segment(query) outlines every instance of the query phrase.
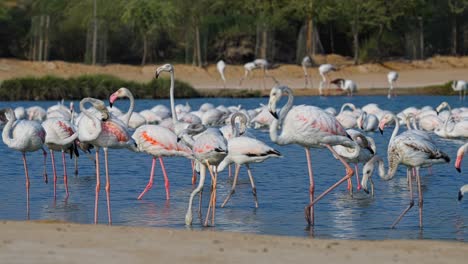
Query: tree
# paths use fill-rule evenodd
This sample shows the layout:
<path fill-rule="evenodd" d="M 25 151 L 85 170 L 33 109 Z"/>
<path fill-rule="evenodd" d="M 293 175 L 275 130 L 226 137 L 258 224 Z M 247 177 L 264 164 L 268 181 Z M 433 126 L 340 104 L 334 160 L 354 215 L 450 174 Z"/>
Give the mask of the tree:
<path fill-rule="evenodd" d="M 453 55 L 457 55 L 458 47 L 458 25 L 457 20 L 458 16 L 466 11 L 468 7 L 468 0 L 448 0 L 449 14 L 452 24 L 452 28 L 451 32 L 452 37 L 451 54 Z"/>

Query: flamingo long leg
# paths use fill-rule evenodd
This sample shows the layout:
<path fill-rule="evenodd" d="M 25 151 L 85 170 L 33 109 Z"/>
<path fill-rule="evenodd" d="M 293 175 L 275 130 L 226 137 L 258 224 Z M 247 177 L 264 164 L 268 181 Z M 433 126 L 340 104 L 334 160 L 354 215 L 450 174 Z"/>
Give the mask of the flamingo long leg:
<path fill-rule="evenodd" d="M 53 195 L 55 201 L 56 198 L 56 191 L 57 177 L 55 161 L 54 151 L 52 150 L 50 150 L 51 161 L 52 163 L 53 177 L 53 181 L 54 197 Z"/>
<path fill-rule="evenodd" d="M 256 208 L 258 208 L 258 201 L 256 188 L 253 176 L 251 172 L 250 166 L 247 164 L 246 163 L 247 170 L 251 185 L 252 189 L 252 193 L 254 197 L 255 207 Z"/>
<path fill-rule="evenodd" d="M 410 174 L 409 190 L 410 194 L 410 202 L 407 208 L 405 208 L 398 218 L 395 220 L 391 226 L 391 228 L 394 228 L 399 222 L 402 218 L 414 205 L 413 193 L 412 186 L 412 178 Z"/>
<path fill-rule="evenodd" d="M 192 203 L 195 195 L 200 192 L 203 188 L 204 183 L 206 174 L 206 168 L 204 164 L 202 164 L 200 168 L 200 179 L 197 188 L 194 190 L 192 192 L 189 199 L 189 204 L 187 212 L 185 217 L 185 221 L 186 225 L 191 225 L 192 223 Z"/>
<path fill-rule="evenodd" d="M 162 157 L 159 157 L 159 161 L 161 166 L 161 170 L 162 170 L 165 183 L 166 196 L 166 200 L 169 200 L 170 198 L 170 191 L 169 189 L 170 185 L 168 177 L 166 171 L 164 163 Z"/>
<path fill-rule="evenodd" d="M 96 174 L 96 178 L 95 197 L 95 206 L 94 219 L 94 223 L 97 224 L 98 222 L 98 203 L 99 199 L 100 183 L 100 173 L 99 154 L 99 148 L 96 148 L 95 156 Z"/>
<path fill-rule="evenodd" d="M 78 158 L 75 154 L 74 161 L 74 165 L 75 169 L 74 171 L 76 177 L 78 174 Z"/>
<path fill-rule="evenodd" d="M 223 208 L 225 207 L 226 203 L 230 200 L 231 196 L 235 193 L 235 189 L 237 182 L 240 169 L 240 165 L 236 165 L 235 173 L 234 177 L 233 182 L 230 193 L 228 195 L 225 199 L 221 206 Z"/>
<path fill-rule="evenodd" d="M 362 189 L 362 188 L 359 177 L 359 170 L 357 162 L 355 165 L 355 171 L 357 183 L 357 189 L 358 191 Z"/>
<path fill-rule="evenodd" d="M 419 172 L 419 168 L 420 167 L 416 168 L 416 179 L 418 187 L 418 196 L 419 214 L 419 227 L 422 228 L 423 226 L 423 211 L 422 213 L 423 207 L 423 196 L 421 184 L 421 180 Z"/>
<path fill-rule="evenodd" d="M 306 155 L 308 168 L 309 180 L 310 183 L 309 188 L 310 203 L 311 205 L 314 201 L 314 197 L 315 187 L 313 174 L 311 160 L 310 150 L 309 148 L 305 148 Z M 314 207 L 312 206 L 308 207 L 305 213 L 306 218 L 309 224 L 310 225 L 314 225 Z"/>
<path fill-rule="evenodd" d="M 216 189 L 216 176 L 213 171 L 209 162 L 206 162 L 206 165 L 208 169 L 211 176 L 212 181 L 212 185 L 211 192 L 210 200 L 206 216 L 204 225 L 207 226 L 208 226 L 208 222 L 210 214 L 210 209 L 212 214 L 213 212 L 212 219 L 212 224 L 214 224 L 215 206 L 216 197 L 215 199 Z"/>
<path fill-rule="evenodd" d="M 44 159 L 44 168 L 43 173 L 44 181 L 47 185 L 48 181 L 48 176 L 46 170 L 46 169 L 47 153 L 44 148 L 42 148 Z"/>
<path fill-rule="evenodd" d="M 30 218 L 30 201 L 29 203 L 30 197 L 30 192 L 29 194 L 30 185 L 28 169 L 27 164 L 25 151 L 24 153 L 23 151 L 22 155 L 24 167 L 25 173 L 26 182 L 25 183 L 26 187 L 26 191 L 27 209 L 27 220 L 31 219 Z"/>
<path fill-rule="evenodd" d="M 148 183 L 144 190 L 142 192 L 138 197 L 137 199 L 140 200 L 142 199 L 146 192 L 150 190 L 152 188 L 154 181 L 154 175 L 156 163 L 156 157 L 153 157 L 152 160 L 152 165 L 150 174 L 150 178 Z"/>
<path fill-rule="evenodd" d="M 309 209 L 307 210 L 310 210 L 310 206 L 311 207 L 326 195 L 342 183 L 353 176 L 354 172 L 347 162 L 337 154 L 331 146 L 327 144 L 328 145 L 325 145 L 342 163 L 345 167 L 346 171 L 346 175 L 340 180 L 330 187 L 325 191 L 317 197 L 314 200 L 308 207 Z"/>
<path fill-rule="evenodd" d="M 195 161 L 193 160 L 191 160 L 192 174 L 192 185 L 195 185 L 196 183 L 197 178 L 197 174 L 195 170 Z"/>
<path fill-rule="evenodd" d="M 112 223 L 111 209 L 110 198 L 110 179 L 109 175 L 108 158 L 108 150 L 107 148 L 103 148 L 104 152 L 105 162 L 106 180 L 106 184 L 105 188 L 106 192 L 107 208 L 108 214 L 108 222 L 110 226 Z"/>
<path fill-rule="evenodd" d="M 62 160 L 63 164 L 64 182 L 66 194 L 65 200 L 67 200 L 69 196 L 68 183 L 67 167 L 66 164 L 65 152 L 63 150 L 62 153 Z"/>

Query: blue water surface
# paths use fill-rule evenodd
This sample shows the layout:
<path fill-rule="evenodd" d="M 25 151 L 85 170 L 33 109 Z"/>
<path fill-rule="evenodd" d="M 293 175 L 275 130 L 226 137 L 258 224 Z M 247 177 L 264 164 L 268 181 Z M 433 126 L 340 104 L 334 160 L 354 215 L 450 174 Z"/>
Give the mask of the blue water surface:
<path fill-rule="evenodd" d="M 216 213 L 216 226 L 208 229 L 212 230 L 309 237 L 347 239 L 425 239 L 468 240 L 468 201 L 457 202 L 457 193 L 460 186 L 468 182 L 468 162 L 464 162 L 461 175 L 453 167 L 457 148 L 467 141 L 443 139 L 433 136 L 440 148 L 452 158 L 452 163 L 434 166 L 431 173 L 426 169 L 421 169 L 424 200 L 424 229 L 420 230 L 418 226 L 417 196 L 415 206 L 394 230 L 389 228 L 392 222 L 409 203 L 409 194 L 406 182 L 406 167 L 400 166 L 395 178 L 385 182 L 374 174 L 375 194 L 373 198 L 362 192 L 355 192 L 353 198 L 348 194 L 345 183 L 316 205 L 316 226 L 307 229 L 303 211 L 309 200 L 308 191 L 309 183 L 304 149 L 298 145 L 276 146 L 270 141 L 267 131 L 251 131 L 257 138 L 278 149 L 285 156 L 280 159 L 270 159 L 263 163 L 251 165 L 257 186 L 259 208 L 255 209 L 246 170 L 242 169 L 236 193 L 225 208 L 218 207 L 231 188 L 231 182 L 226 171 L 220 174 L 218 181 L 218 206 Z M 135 199 L 148 183 L 152 157 L 141 153 L 135 153 L 125 150 L 109 150 L 112 213 L 114 225 L 167 227 L 183 229 L 189 195 L 192 190 L 190 162 L 183 158 L 166 158 L 165 162 L 170 180 L 170 200 L 166 202 L 163 177 L 158 163 L 155 178 L 155 184 L 142 200 Z M 95 164 L 83 154 L 79 159 L 79 175 L 74 177 L 72 159 L 68 164 L 70 198 L 64 202 L 63 173 L 60 156 L 56 156 L 59 177 L 58 198 L 53 201 L 53 185 L 44 183 L 42 179 L 42 152 L 27 153 L 31 179 L 30 220 L 53 219 L 81 223 L 92 223 L 94 215 L 95 179 Z M 2 142 L 0 146 L 0 194 L 0 219 L 11 220 L 26 220 L 26 203 L 24 173 L 21 154 L 10 149 Z M 434 107 L 447 100 L 453 107 L 467 106 L 466 102 L 459 101 L 458 96 L 402 96 L 389 100 L 383 96 L 356 96 L 352 97 L 295 97 L 295 104 L 309 104 L 325 108 L 332 106 L 338 110 L 344 102 L 350 102 L 360 107 L 368 103 L 377 103 L 381 108 L 397 112 L 409 106 L 421 107 L 427 105 Z M 316 194 L 320 193 L 344 176 L 344 167 L 325 149 L 311 149 L 316 186 Z M 202 103 L 209 102 L 215 105 L 240 105 L 248 109 L 267 103 L 269 98 L 234 99 L 230 98 L 199 98 L 195 99 L 177 99 L 176 103 L 188 103 L 196 110 Z M 370 133 L 377 143 L 377 153 L 386 159 L 386 150 L 392 127 L 387 129 L 384 134 Z M 52 101 L 30 102 L 0 102 L 0 107 L 10 107 L 38 105 L 48 107 L 57 103 Z M 169 106 L 169 100 L 136 100 L 136 110 L 140 111 L 161 103 Z M 100 188 L 99 223 L 107 223 L 107 213 L 104 188 Z M 194 201 L 194 229 L 203 229 L 197 216 L 198 199 Z M 205 215 L 209 192 L 209 180 L 207 180 L 203 197 Z M 119 101 L 115 104 L 125 112 L 128 101 Z M 49 158 L 47 170 L 51 178 L 52 172 Z M 100 180 L 106 181 L 103 174 Z"/>

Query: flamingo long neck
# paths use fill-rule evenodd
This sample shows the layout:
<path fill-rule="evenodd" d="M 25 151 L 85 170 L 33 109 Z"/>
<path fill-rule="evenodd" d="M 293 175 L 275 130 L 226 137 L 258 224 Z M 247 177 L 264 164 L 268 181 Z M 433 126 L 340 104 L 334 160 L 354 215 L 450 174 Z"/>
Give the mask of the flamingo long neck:
<path fill-rule="evenodd" d="M 353 111 L 356 109 L 354 105 L 350 103 L 347 103 L 343 104 L 340 110 L 339 114 L 341 114 L 344 110 L 346 107 L 350 107 Z M 342 83 L 341 81 L 340 83 Z"/>
<path fill-rule="evenodd" d="M 96 116 L 95 116 L 89 112 L 89 110 L 84 107 L 85 103 L 92 103 L 92 99 L 90 98 L 85 98 L 81 100 L 80 103 L 79 107 L 81 112 L 86 116 L 94 123 L 96 124 L 100 122 L 99 121 Z"/>
<path fill-rule="evenodd" d="M 16 118 L 11 119 L 13 120 L 8 120 L 8 121 L 4 127 L 3 130 L 2 134 L 2 138 L 4 142 L 7 146 L 11 146 L 15 144 L 16 142 L 16 140 L 11 136 L 11 132 L 13 125 L 16 120 Z"/>
<path fill-rule="evenodd" d="M 395 138 L 399 131 L 400 126 L 397 118 L 394 114 L 392 117 L 392 118 L 395 124 L 395 127 L 392 133 L 390 140 L 390 142 L 392 142 L 394 138 Z"/>
<path fill-rule="evenodd" d="M 384 162 L 382 158 L 378 156 L 374 156 L 369 162 L 370 162 L 378 163 L 378 171 L 379 177 L 386 181 L 389 180 L 390 180 L 395 176 L 397 169 L 398 164 L 394 162 L 390 162 L 389 160 L 389 165 L 387 173 L 386 171 Z"/>
<path fill-rule="evenodd" d="M 174 95 L 174 86 L 175 80 L 174 71 L 171 71 L 170 74 L 170 98 L 172 117 L 174 125 L 178 120 L 177 115 L 175 108 Z"/>
<path fill-rule="evenodd" d="M 272 124 L 271 122 L 269 133 L 270 131 L 270 139 L 274 142 L 280 145 L 288 144 L 288 142 L 282 137 L 278 136 L 278 128 L 279 124 L 282 124 L 286 116 L 291 109 L 293 105 L 294 98 L 292 92 L 289 88 L 285 88 L 283 91 L 287 94 L 288 98 L 288 100 L 286 104 L 281 110 L 280 114 L 279 119 L 273 119 Z M 271 110 L 276 112 L 276 108 Z"/>
<path fill-rule="evenodd" d="M 125 123 L 127 127 L 128 127 L 130 120 L 132 114 L 134 110 L 134 98 L 133 94 L 129 91 L 128 90 L 125 94 L 126 97 L 129 98 L 130 101 L 130 105 L 128 110 L 126 114 L 125 115 Z"/>
<path fill-rule="evenodd" d="M 245 115 L 239 112 L 233 114 L 230 121 L 232 130 L 233 137 L 237 137 L 245 133 L 246 128 L 247 124 L 247 119 Z M 240 126 L 238 127 L 235 122 L 236 118 L 240 118 Z"/>

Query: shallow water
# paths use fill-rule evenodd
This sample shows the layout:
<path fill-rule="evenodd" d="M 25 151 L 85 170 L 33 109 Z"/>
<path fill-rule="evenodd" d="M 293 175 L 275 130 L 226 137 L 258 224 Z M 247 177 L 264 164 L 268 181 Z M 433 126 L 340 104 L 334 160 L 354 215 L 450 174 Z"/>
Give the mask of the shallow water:
<path fill-rule="evenodd" d="M 468 162 L 464 163 L 461 175 L 453 167 L 457 148 L 465 141 L 441 139 L 434 135 L 436 141 L 441 149 L 450 155 L 452 163 L 435 166 L 431 175 L 427 169 L 421 169 L 424 199 L 424 230 L 418 228 L 417 198 L 414 207 L 394 230 L 389 228 L 392 222 L 409 203 L 409 194 L 406 182 L 406 168 L 401 165 L 394 179 L 384 182 L 375 174 L 375 198 L 371 197 L 363 192 L 356 192 L 352 198 L 346 190 L 346 183 L 340 186 L 316 205 L 316 226 L 308 230 L 304 216 L 304 208 L 308 203 L 308 178 L 304 149 L 298 146 L 274 146 L 285 156 L 280 159 L 270 159 L 263 163 L 252 165 L 258 193 L 259 208 L 255 209 L 246 170 L 241 168 L 239 184 L 229 204 L 224 208 L 219 207 L 230 188 L 231 183 L 226 171 L 220 174 L 218 181 L 218 206 L 216 213 L 216 227 L 207 229 L 265 234 L 347 239 L 429 239 L 468 240 L 468 201 L 457 202 L 457 193 L 460 186 L 468 182 Z M 159 164 L 156 169 L 155 184 L 142 200 L 135 199 L 146 185 L 150 173 L 151 157 L 144 154 L 138 154 L 123 150 L 109 150 L 109 158 L 111 181 L 111 199 L 114 225 L 150 226 L 184 228 L 184 219 L 189 195 L 192 190 L 190 161 L 182 158 L 166 158 L 165 162 L 171 185 L 170 201 L 165 200 L 164 184 Z M 34 220 L 41 219 L 54 219 L 80 223 L 93 223 L 95 178 L 93 162 L 84 155 L 79 157 L 79 176 L 73 176 L 73 162 L 68 162 L 70 197 L 65 203 L 63 182 L 59 180 L 57 201 L 53 202 L 53 185 L 44 183 L 42 179 L 42 154 L 38 152 L 27 154 L 31 180 L 30 218 Z M 0 192 L 4 198 L 0 200 L 0 219 L 13 220 L 26 220 L 26 203 L 23 166 L 20 153 L 8 149 L 5 144 L 0 143 L 1 158 L 0 163 Z M 297 97 L 294 104 L 310 104 L 322 107 L 332 106 L 338 109 L 344 102 L 351 102 L 360 107 L 370 102 L 378 103 L 381 108 L 397 112 L 409 106 L 421 107 L 427 105 L 435 107 L 442 101 L 448 101 L 454 108 L 463 104 L 457 97 L 425 96 L 401 96 L 389 101 L 384 96 L 357 96 L 352 98 L 346 97 Z M 342 166 L 326 149 L 312 149 L 312 161 L 316 184 L 317 195 L 345 175 Z M 218 98 L 214 99 L 177 99 L 176 103 L 189 103 L 194 110 L 207 101 L 214 104 L 235 105 L 241 104 L 245 108 L 255 108 L 260 103 L 266 104 L 269 98 L 232 99 Z M 392 128 L 387 128 L 383 136 L 378 133 L 371 134 L 377 143 L 377 153 L 386 159 L 387 144 Z M 0 107 L 40 105 L 47 108 L 57 102 L 0 102 Z M 135 109 L 139 111 L 160 103 L 168 105 L 168 100 L 137 100 Z M 105 192 L 102 187 L 99 208 L 99 223 L 107 223 Z M 250 130 L 256 137 L 273 146 L 267 132 Z M 197 197 L 194 201 L 194 229 L 204 229 L 196 216 L 198 201 Z M 208 200 L 209 179 L 205 184 L 203 215 Z M 128 102 L 120 100 L 115 104 L 125 111 Z M 57 165 L 60 180 L 62 173 L 62 167 L 60 161 Z M 52 175 L 49 158 L 48 167 L 49 179 Z M 56 160 L 60 160 L 56 153 Z"/>

